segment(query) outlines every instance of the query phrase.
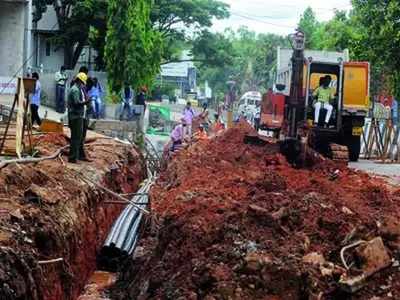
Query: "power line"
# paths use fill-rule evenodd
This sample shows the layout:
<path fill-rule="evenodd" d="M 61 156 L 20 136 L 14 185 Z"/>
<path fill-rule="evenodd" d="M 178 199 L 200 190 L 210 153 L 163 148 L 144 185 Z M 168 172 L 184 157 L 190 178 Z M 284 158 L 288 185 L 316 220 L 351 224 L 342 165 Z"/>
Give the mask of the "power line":
<path fill-rule="evenodd" d="M 291 26 L 279 24 L 274 23 L 262 20 L 252 17 L 250 17 L 245 15 L 234 13 L 230 13 L 235 16 L 236 16 L 253 21 L 255 21 L 266 24 L 274 26 L 284 28 L 288 28 L 293 29 L 297 26 Z"/>
<path fill-rule="evenodd" d="M 237 14 L 240 15 L 244 15 L 249 18 L 252 18 L 265 19 L 263 18 L 277 20 L 289 19 L 292 17 L 282 17 L 267 15 L 256 15 L 241 11 L 235 10 L 231 10 L 231 14 L 233 15 Z M 347 6 L 343 6 L 335 8 L 311 8 L 314 10 L 323 10 L 331 12 L 334 11 L 339 10 L 342 8 L 346 8 L 352 5 L 345 5 Z M 300 8 L 302 7 L 291 5 L 286 5 L 282 4 L 277 6 L 281 6 L 293 8 Z"/>

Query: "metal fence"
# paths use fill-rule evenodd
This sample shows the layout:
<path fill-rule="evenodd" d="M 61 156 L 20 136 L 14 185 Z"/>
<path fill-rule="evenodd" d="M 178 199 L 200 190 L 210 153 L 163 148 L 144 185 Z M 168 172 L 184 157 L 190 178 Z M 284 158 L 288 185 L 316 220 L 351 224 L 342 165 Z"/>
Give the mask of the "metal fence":
<path fill-rule="evenodd" d="M 400 162 L 400 125 L 394 125 L 391 120 L 371 118 L 373 119 L 367 119 L 363 131 L 361 143 L 361 157 L 368 159 L 378 159 L 387 162 L 394 162 L 392 163 Z"/>

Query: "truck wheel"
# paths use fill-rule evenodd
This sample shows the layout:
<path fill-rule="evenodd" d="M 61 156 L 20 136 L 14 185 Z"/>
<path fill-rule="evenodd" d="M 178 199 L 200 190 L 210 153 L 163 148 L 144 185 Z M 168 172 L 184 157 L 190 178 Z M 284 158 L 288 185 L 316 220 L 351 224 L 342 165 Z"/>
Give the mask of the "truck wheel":
<path fill-rule="evenodd" d="M 358 161 L 360 153 L 361 147 L 361 137 L 359 136 L 352 136 L 352 135 L 348 137 L 347 142 L 348 149 L 349 153 L 349 160 L 354 162 Z"/>

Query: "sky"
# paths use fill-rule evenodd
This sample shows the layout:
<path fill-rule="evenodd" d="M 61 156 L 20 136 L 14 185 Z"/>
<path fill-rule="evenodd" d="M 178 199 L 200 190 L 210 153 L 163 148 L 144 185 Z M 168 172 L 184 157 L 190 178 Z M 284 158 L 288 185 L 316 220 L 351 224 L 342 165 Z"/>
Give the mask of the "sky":
<path fill-rule="evenodd" d="M 231 28 L 235 30 L 241 26 L 246 26 L 251 30 L 261 33 L 273 33 L 285 35 L 293 32 L 304 10 L 309 6 L 313 9 L 316 16 L 319 21 L 326 21 L 332 18 L 334 14 L 334 9 L 347 10 L 351 8 L 350 0 L 327 0 L 323 1 L 319 0 L 220 0 L 230 5 L 231 18 L 224 20 L 214 20 L 213 30 L 220 32 L 227 28 Z"/>

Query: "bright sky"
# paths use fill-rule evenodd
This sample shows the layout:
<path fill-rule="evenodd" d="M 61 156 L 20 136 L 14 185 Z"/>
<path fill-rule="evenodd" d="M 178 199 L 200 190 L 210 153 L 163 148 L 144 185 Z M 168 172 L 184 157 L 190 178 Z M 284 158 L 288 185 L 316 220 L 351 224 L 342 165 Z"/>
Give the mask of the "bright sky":
<path fill-rule="evenodd" d="M 315 0 L 221 0 L 230 5 L 231 16 L 229 19 L 220 21 L 216 20 L 213 27 L 214 31 L 222 31 L 226 28 L 231 28 L 235 30 L 241 26 L 246 26 L 250 29 L 259 33 L 273 33 L 285 35 L 293 32 L 299 20 L 301 15 L 309 5 L 314 11 L 318 20 L 323 21 L 329 20 L 334 15 L 334 9 L 347 10 L 351 8 L 350 0 L 331 0 L 327 1 Z"/>

